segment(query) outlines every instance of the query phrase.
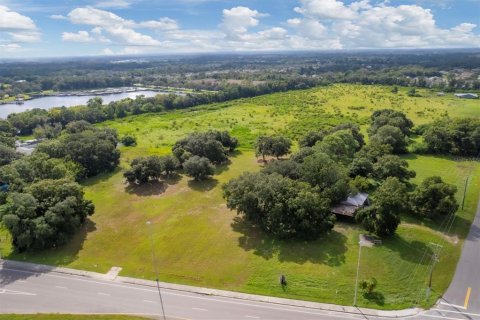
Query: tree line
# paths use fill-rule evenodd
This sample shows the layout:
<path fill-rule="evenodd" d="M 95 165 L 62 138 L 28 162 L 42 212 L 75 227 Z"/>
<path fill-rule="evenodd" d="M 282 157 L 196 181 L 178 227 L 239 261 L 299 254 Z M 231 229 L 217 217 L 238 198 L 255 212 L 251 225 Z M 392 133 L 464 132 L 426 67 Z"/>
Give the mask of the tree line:
<path fill-rule="evenodd" d="M 228 161 L 228 158 L 238 145 L 238 140 L 225 131 L 217 131 L 211 130 L 207 132 L 194 132 L 176 142 L 172 148 L 172 154 L 164 156 L 152 156 L 135 158 L 130 164 L 130 168 L 124 172 L 124 176 L 129 184 L 143 184 L 152 181 L 157 181 L 162 178 L 176 173 L 180 170 L 197 181 L 204 180 L 215 173 L 215 165 L 219 165 Z"/>
<path fill-rule="evenodd" d="M 10 114 L 7 119 L 18 131 L 22 135 L 31 135 L 37 127 L 47 127 L 64 126 L 71 122 L 83 120 L 93 124 L 111 120 L 123 118 L 127 116 L 148 113 L 156 113 L 174 109 L 183 109 L 210 103 L 223 102 L 241 98 L 247 98 L 270 93 L 311 88 L 318 85 L 318 81 L 311 79 L 296 79 L 249 86 L 241 85 L 232 85 L 219 92 L 213 93 L 198 93 L 182 95 L 172 94 L 160 94 L 155 97 L 149 97 L 139 96 L 134 99 L 127 98 L 104 105 L 102 99 L 98 97 L 89 100 L 86 106 L 68 107 L 58 107 L 47 110 L 37 108 L 19 113 Z"/>
<path fill-rule="evenodd" d="M 117 144 L 117 134 L 114 130 L 107 128 L 96 128 L 84 121 L 69 123 L 58 137 L 41 143 L 32 155 L 15 158 L 0 167 L 0 182 L 8 187 L 8 192 L 0 192 L 0 220 L 7 228 L 12 236 L 14 247 L 19 251 L 47 249 L 65 244 L 85 222 L 87 217 L 94 213 L 94 206 L 91 201 L 85 199 L 83 191 L 79 183 L 82 179 L 106 172 L 113 171 L 119 163 L 120 153 L 116 148 Z"/>
<path fill-rule="evenodd" d="M 381 237 L 392 236 L 400 223 L 401 214 L 410 213 L 426 219 L 441 219 L 453 213 L 459 208 L 455 198 L 456 187 L 443 182 L 440 177 L 428 177 L 412 192 L 409 181 L 416 173 L 408 168 L 408 163 L 398 155 L 407 152 L 406 148 L 413 124 L 403 113 L 388 109 L 373 112 L 369 131 L 370 139 L 367 145 L 356 124 L 345 124 L 308 133 L 299 142 L 301 148 L 287 159 L 277 159 L 290 153 L 291 142 L 286 138 L 277 136 L 259 137 L 256 144 L 257 156 L 271 156 L 277 158 L 268 161 L 260 173 L 245 173 L 222 186 L 228 208 L 235 210 L 247 220 L 261 228 L 266 232 L 281 238 L 315 239 L 333 228 L 335 221 L 331 208 L 347 198 L 347 196 L 359 192 L 370 192 L 371 205 L 359 209 L 354 217 L 367 231 Z"/>

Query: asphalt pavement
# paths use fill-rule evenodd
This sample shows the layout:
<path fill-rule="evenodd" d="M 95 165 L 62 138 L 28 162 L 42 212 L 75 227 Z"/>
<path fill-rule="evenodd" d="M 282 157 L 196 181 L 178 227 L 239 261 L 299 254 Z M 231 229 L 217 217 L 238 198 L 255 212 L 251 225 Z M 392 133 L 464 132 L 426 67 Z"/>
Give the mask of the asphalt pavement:
<path fill-rule="evenodd" d="M 134 315 L 146 315 L 161 318 L 161 306 L 158 292 L 155 288 L 136 285 L 119 284 L 111 281 L 100 281 L 77 276 L 57 274 L 51 272 L 41 273 L 3 268 L 1 270 L 0 309 L 2 313 L 78 313 L 82 314 L 101 313 L 114 313 Z M 213 319 L 243 320 L 250 319 L 296 319 L 300 320 L 315 319 L 366 319 L 362 315 L 318 310 L 219 297 L 162 289 L 163 304 L 165 308 L 165 313 L 168 319 L 196 319 L 200 320 Z"/>
<path fill-rule="evenodd" d="M 461 256 L 453 279 L 448 289 L 443 297 L 443 303 L 454 305 L 457 309 L 462 310 L 468 313 L 480 313 L 480 203 L 479 203 L 476 216 L 472 224 L 468 235 L 465 241 Z"/>

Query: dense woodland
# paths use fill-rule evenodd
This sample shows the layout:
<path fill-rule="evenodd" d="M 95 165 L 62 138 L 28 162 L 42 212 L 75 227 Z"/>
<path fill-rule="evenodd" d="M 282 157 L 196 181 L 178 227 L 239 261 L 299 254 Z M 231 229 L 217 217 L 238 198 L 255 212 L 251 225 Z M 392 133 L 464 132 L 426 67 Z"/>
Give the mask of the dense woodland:
<path fill-rule="evenodd" d="M 372 203 L 356 212 L 355 218 L 366 230 L 380 237 L 386 237 L 394 234 L 401 220 L 401 215 L 409 213 L 423 219 L 439 221 L 455 214 L 458 205 L 455 199 L 456 187 L 443 182 L 440 177 L 429 177 L 415 190 L 408 181 L 417 174 L 408 168 L 408 163 L 398 155 L 408 152 L 406 147 L 414 125 L 402 112 L 386 109 L 376 111 L 372 114 L 369 132 L 369 143 L 365 144 L 364 139 L 357 125 L 348 123 L 308 133 L 299 143 L 302 148 L 287 159 L 278 159 L 289 155 L 291 143 L 287 138 L 276 136 L 263 136 L 258 138 L 256 145 L 257 154 L 262 156 L 266 164 L 262 171 L 258 173 L 247 172 L 224 185 L 224 196 L 230 209 L 234 209 L 248 221 L 260 227 L 266 232 L 282 238 L 316 239 L 333 228 L 336 219 L 330 208 L 356 192 L 366 192 L 371 194 Z M 277 158 L 267 162 L 265 156 Z"/>
<path fill-rule="evenodd" d="M 228 91 L 231 87 L 240 86 L 250 88 L 266 83 L 273 84 L 295 80 L 308 79 L 318 84 L 343 82 L 369 84 L 406 85 L 425 87 L 434 87 L 445 90 L 480 89 L 479 72 L 480 59 L 476 51 L 451 51 L 440 51 L 370 52 L 372 51 L 359 52 L 327 53 L 215 55 L 145 57 L 141 58 L 127 57 L 121 60 L 113 58 L 54 60 L 43 60 L 31 62 L 7 61 L 0 63 L 0 97 L 25 93 L 37 93 L 50 90 L 57 91 L 68 91 L 129 86 L 140 84 L 144 86 L 166 86 L 223 91 Z M 433 77 L 444 79 L 441 81 L 429 79 Z"/>

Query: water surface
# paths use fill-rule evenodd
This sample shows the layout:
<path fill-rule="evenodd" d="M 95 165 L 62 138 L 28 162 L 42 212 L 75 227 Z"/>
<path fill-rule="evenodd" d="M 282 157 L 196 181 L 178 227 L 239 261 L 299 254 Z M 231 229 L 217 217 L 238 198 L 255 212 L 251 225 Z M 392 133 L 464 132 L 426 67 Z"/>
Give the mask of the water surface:
<path fill-rule="evenodd" d="M 21 106 L 14 103 L 8 104 L 0 105 L 0 118 L 5 119 L 9 114 L 21 112 L 35 108 L 39 108 L 47 110 L 56 107 L 63 107 L 61 106 L 69 107 L 81 105 L 85 105 L 89 99 L 96 97 L 101 97 L 105 105 L 111 102 L 129 98 L 135 99 L 135 97 L 142 95 L 146 97 L 153 97 L 159 94 L 163 94 L 162 92 L 152 91 L 137 91 L 135 92 L 126 92 L 100 95 L 76 96 L 53 96 L 37 98 L 25 101 Z"/>

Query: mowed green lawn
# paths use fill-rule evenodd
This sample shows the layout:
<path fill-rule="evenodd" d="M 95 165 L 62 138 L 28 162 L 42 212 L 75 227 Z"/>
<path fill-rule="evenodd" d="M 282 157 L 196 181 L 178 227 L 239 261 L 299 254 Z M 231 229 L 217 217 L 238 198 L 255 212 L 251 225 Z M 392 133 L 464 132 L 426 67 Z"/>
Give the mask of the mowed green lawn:
<path fill-rule="evenodd" d="M 371 111 L 382 108 L 392 108 L 404 111 L 418 124 L 429 122 L 445 113 L 453 117 L 480 115 L 480 101 L 458 100 L 451 96 L 439 97 L 433 92 L 418 90 L 423 97 L 411 98 L 406 95 L 406 87 L 397 95 L 392 94 L 389 87 L 345 85 L 326 87 L 270 95 L 161 114 L 137 116 L 103 124 L 118 129 L 120 135 L 133 134 L 139 139 L 138 147 L 122 148 L 122 165 L 116 172 L 91 179 L 85 183 L 86 196 L 94 202 L 96 211 L 89 224 L 65 247 L 36 254 L 16 254 L 4 243 L 3 254 L 10 258 L 101 272 L 106 272 L 113 266 L 123 267 L 122 275 L 154 279 L 147 221 L 153 221 L 152 231 L 161 280 L 166 281 L 260 294 L 348 305 L 352 304 L 358 253 L 358 237 L 363 230 L 351 221 L 339 221 L 331 234 L 314 242 L 279 241 L 269 237 L 237 218 L 236 213 L 228 210 L 222 197 L 221 185 L 245 171 L 260 170 L 261 165 L 254 156 L 252 145 L 258 135 L 280 133 L 295 139 L 310 130 L 323 125 L 354 121 L 366 127 Z M 419 183 L 427 176 L 438 175 L 459 187 L 458 200 L 462 200 L 465 181 L 469 178 L 464 210 L 460 210 L 451 231 L 458 237 L 442 235 L 442 225 L 422 222 L 405 215 L 396 236 L 385 241 L 381 246 L 362 249 L 360 279 L 376 276 L 379 283 L 376 297 L 369 300 L 360 295 L 359 305 L 372 308 L 395 309 L 410 307 L 417 301 L 424 306 L 433 302 L 447 287 L 453 274 L 469 224 L 474 217 L 480 183 L 480 167 L 477 162 L 440 157 L 412 155 L 406 157 L 417 174 L 414 183 Z M 183 176 L 174 177 L 163 183 L 132 189 L 125 184 L 122 175 L 130 160 L 138 156 L 169 153 L 173 143 L 194 130 L 203 131 L 209 129 L 228 130 L 241 141 L 239 150 L 231 159 L 231 164 L 219 168 L 214 178 L 206 182 L 196 183 Z M 433 279 L 433 295 L 429 302 L 425 302 L 425 291 L 432 252 L 431 243 L 442 244 L 443 248 Z M 286 274 L 288 286 L 284 291 L 278 284 L 280 274 Z"/>

